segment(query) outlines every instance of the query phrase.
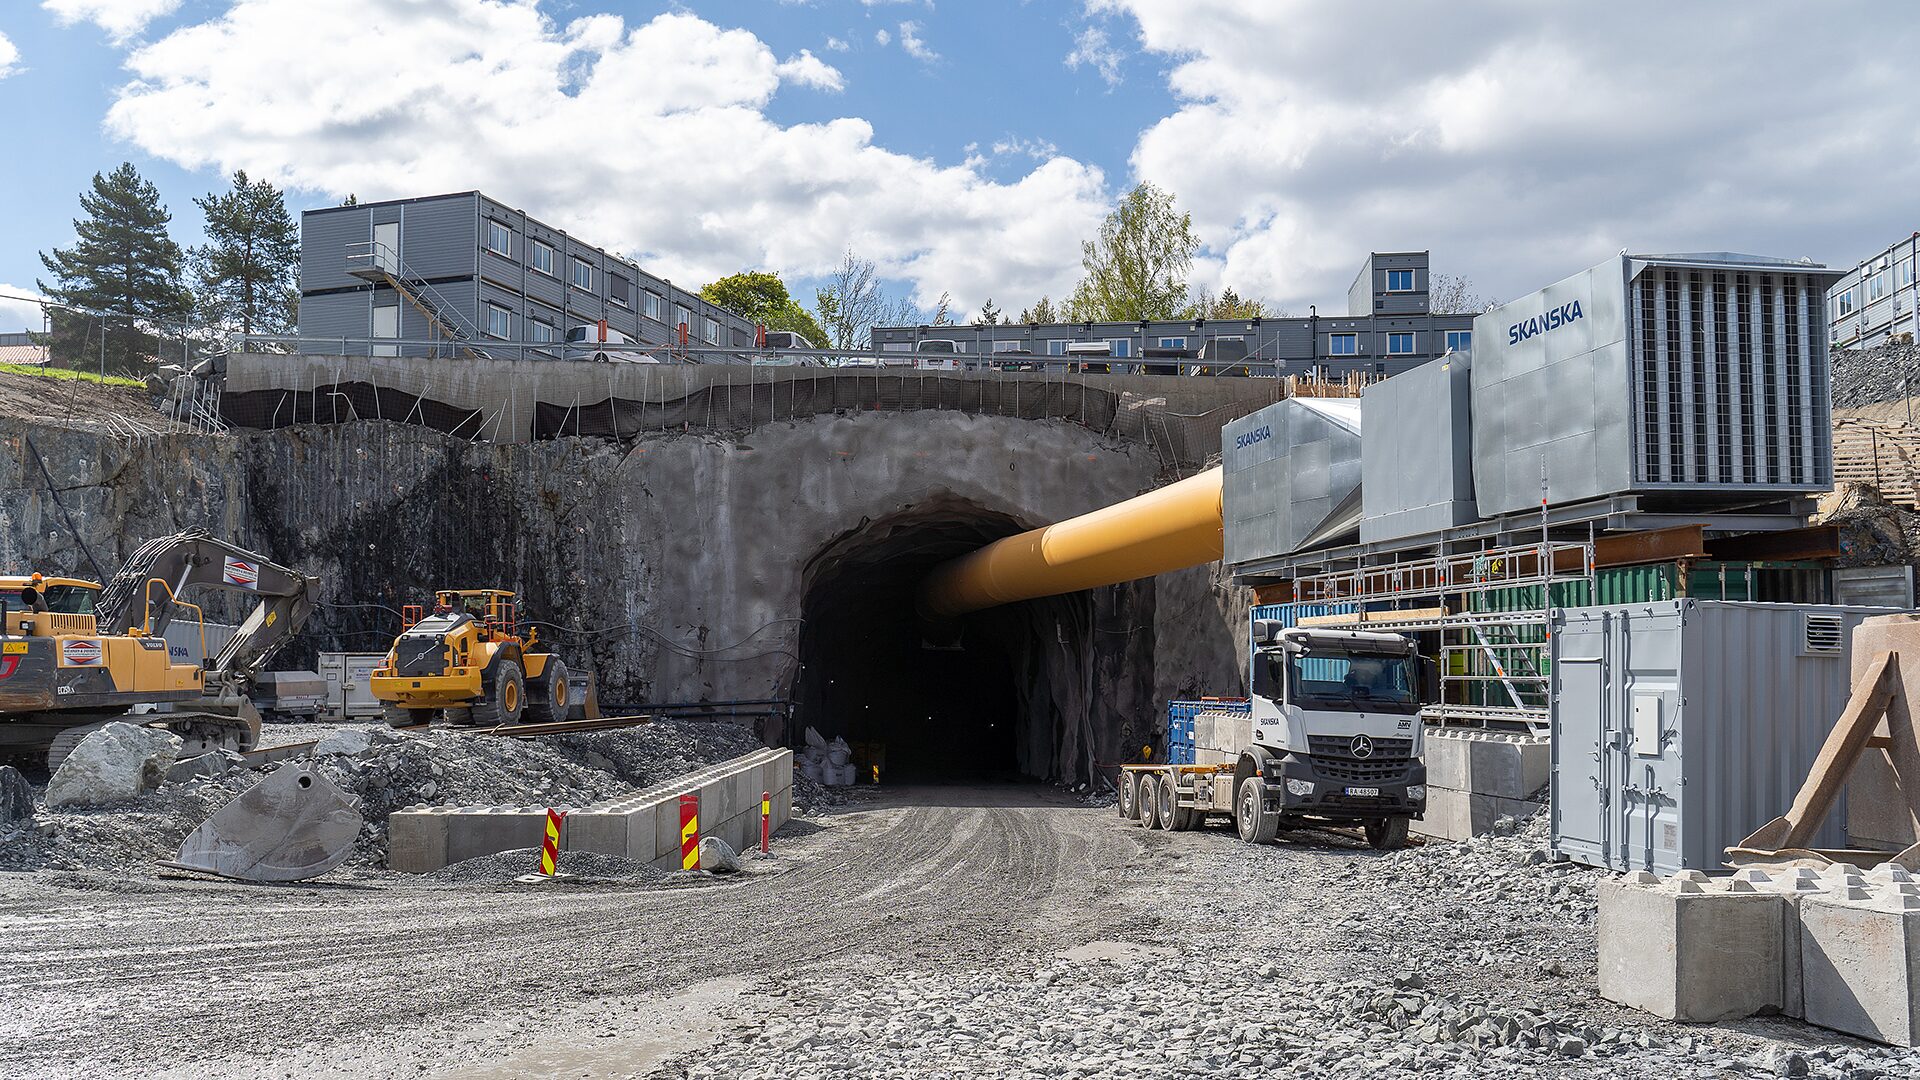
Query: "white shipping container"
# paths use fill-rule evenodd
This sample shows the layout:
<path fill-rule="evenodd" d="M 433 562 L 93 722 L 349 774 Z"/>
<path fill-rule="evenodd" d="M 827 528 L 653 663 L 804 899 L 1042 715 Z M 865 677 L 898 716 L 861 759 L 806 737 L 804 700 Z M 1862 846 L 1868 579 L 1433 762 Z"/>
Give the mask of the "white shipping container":
<path fill-rule="evenodd" d="M 360 653 L 329 652 L 318 654 L 318 669 L 326 688 L 323 713 L 333 720 L 376 718 L 382 715 L 381 703 L 371 695 L 369 680 L 372 672 L 384 664 L 386 653 Z"/>

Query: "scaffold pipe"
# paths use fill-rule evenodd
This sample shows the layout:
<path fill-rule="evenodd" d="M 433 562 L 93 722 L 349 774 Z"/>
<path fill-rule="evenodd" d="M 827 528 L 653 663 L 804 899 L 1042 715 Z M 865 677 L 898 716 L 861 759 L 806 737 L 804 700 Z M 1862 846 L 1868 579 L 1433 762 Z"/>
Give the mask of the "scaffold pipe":
<path fill-rule="evenodd" d="M 949 618 L 1009 603 L 1129 581 L 1219 560 L 1223 550 L 1222 469 L 1216 468 L 1088 514 L 1003 539 L 935 567 L 921 587 L 919 605 L 923 616 Z"/>

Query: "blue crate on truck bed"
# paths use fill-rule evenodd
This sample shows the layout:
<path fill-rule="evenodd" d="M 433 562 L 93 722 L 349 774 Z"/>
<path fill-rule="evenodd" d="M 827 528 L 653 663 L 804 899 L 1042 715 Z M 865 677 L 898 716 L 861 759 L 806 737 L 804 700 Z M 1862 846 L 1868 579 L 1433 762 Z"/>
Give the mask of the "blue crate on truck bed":
<path fill-rule="evenodd" d="M 1194 717 L 1200 712 L 1250 712 L 1250 702 L 1243 698 L 1209 698 L 1169 701 L 1167 712 L 1167 762 L 1171 764 L 1193 764 L 1195 759 L 1194 732 Z"/>

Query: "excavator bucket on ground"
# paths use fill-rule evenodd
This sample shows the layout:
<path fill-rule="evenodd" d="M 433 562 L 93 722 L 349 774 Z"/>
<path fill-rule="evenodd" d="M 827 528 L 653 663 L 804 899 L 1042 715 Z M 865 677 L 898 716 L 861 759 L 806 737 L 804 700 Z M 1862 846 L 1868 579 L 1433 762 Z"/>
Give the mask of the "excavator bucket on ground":
<path fill-rule="evenodd" d="M 227 804 L 186 838 L 177 859 L 161 865 L 251 882 L 285 882 L 313 879 L 344 862 L 363 823 L 358 801 L 345 793 L 312 762 L 284 765 Z"/>

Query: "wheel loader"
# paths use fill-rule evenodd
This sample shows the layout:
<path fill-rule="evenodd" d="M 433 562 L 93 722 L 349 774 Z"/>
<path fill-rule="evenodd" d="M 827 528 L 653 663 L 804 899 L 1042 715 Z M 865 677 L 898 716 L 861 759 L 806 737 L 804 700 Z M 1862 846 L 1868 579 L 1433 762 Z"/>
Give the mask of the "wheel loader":
<path fill-rule="evenodd" d="M 259 717 L 246 698 L 254 678 L 271 653 L 294 635 L 310 613 L 316 580 L 196 529 L 151 541 L 139 549 L 106 585 L 84 579 L 33 574 L 0 576 L 0 754 L 55 768 L 85 735 L 143 704 L 172 708 L 132 720 L 167 728 L 184 739 L 183 757 L 221 748 L 244 752 L 258 743 Z M 259 602 L 226 646 L 203 663 L 174 664 L 163 632 L 179 611 L 200 613 L 184 596 L 199 588 L 255 594 Z"/>
<path fill-rule="evenodd" d="M 381 668 L 374 671 L 368 685 L 390 724 L 401 728 L 430 723 L 438 712 L 453 724 L 488 726 L 566 719 L 570 702 L 566 664 L 542 643 L 533 629 L 521 635 L 513 592 L 495 589 L 438 590 L 431 613 L 414 604 L 403 610 L 403 628 Z"/>

